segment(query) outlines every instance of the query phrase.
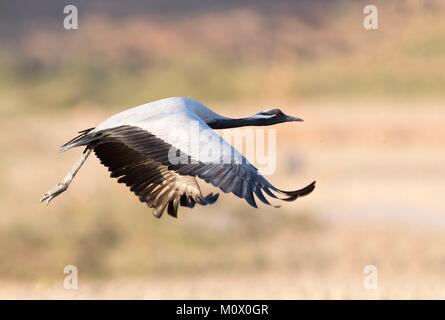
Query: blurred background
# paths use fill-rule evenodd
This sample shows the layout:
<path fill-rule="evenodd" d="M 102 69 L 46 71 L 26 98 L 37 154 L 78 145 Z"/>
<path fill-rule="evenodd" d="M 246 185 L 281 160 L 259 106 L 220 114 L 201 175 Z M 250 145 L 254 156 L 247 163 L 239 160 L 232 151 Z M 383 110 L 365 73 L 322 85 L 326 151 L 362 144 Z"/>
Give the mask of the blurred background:
<path fill-rule="evenodd" d="M 63 25 L 65 3 L 54 0 L 0 2 L 0 257 L 0 298 L 229 298 L 302 299 L 321 298 L 445 298 L 445 205 L 443 200 L 445 172 L 445 3 L 439 0 L 371 1 L 233 1 L 163 1 L 159 0 L 139 1 L 72 0 L 79 10 L 79 30 L 64 30 Z M 46 207 L 39 203 L 40 196 L 67 173 L 82 150 L 59 153 L 59 147 L 83 129 L 92 127 L 115 112 L 167 96 L 185 96 L 199 100 L 221 114 L 234 117 L 248 115 L 270 107 L 278 107 L 289 114 L 305 118 L 305 123 L 276 125 L 278 144 L 278 168 L 269 181 L 286 189 L 301 187 L 317 179 L 317 189 L 309 196 L 275 209 L 263 206 L 256 211 L 234 196 L 222 195 L 215 206 L 181 210 L 177 221 L 166 215 L 159 220 L 122 185 L 116 184 L 95 157 L 90 158 L 67 192 Z M 65 264 L 78 266 L 79 290 L 65 290 L 63 286 Z M 364 5 L 377 5 L 379 30 L 363 29 Z M 371 290 L 364 289 L 364 267 L 372 264 L 378 269 L 378 288 Z"/>

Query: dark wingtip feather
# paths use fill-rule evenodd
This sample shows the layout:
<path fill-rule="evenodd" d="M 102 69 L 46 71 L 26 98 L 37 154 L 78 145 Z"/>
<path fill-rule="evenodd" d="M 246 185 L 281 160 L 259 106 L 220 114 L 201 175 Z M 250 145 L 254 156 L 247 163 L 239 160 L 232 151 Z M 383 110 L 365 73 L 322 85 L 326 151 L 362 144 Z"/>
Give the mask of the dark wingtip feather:
<path fill-rule="evenodd" d="M 212 204 L 216 202 L 219 197 L 219 193 L 214 193 L 216 194 L 211 193 L 208 195 L 203 199 L 206 203 L 207 204 Z"/>
<path fill-rule="evenodd" d="M 289 196 L 286 198 L 281 198 L 281 200 L 288 201 L 293 201 L 300 197 L 306 196 L 307 195 L 311 193 L 315 188 L 316 181 L 313 181 L 312 183 L 305 187 L 301 189 L 293 191 L 285 191 L 275 188 L 273 189 L 276 191 L 286 196 Z"/>
<path fill-rule="evenodd" d="M 305 187 L 299 190 L 293 192 L 295 192 L 300 197 L 305 196 L 309 194 L 315 189 L 316 181 L 313 181 L 312 183 Z"/>
<path fill-rule="evenodd" d="M 252 187 L 250 184 L 245 192 L 243 199 L 244 197 L 248 204 L 255 208 L 259 208 L 258 207 L 254 198 Z"/>
<path fill-rule="evenodd" d="M 215 203 L 217 200 L 219 196 L 219 193 L 214 194 L 212 193 L 209 194 L 201 199 L 198 203 L 203 206 L 209 205 Z"/>
<path fill-rule="evenodd" d="M 177 218 L 178 205 L 179 203 L 178 199 L 177 201 L 173 200 L 170 201 L 167 208 L 167 213 L 171 216 L 175 218 Z"/>

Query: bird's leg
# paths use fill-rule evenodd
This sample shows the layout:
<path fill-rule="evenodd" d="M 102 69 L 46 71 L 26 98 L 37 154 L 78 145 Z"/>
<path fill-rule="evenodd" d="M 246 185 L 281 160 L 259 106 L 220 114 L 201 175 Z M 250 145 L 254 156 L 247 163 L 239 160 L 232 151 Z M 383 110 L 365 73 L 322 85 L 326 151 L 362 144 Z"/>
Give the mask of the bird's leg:
<path fill-rule="evenodd" d="M 92 150 L 91 148 L 88 148 L 82 155 L 80 158 L 63 180 L 50 190 L 46 192 L 40 200 L 40 202 L 45 202 L 47 206 L 50 201 L 68 189 L 68 187 L 90 154 Z"/>

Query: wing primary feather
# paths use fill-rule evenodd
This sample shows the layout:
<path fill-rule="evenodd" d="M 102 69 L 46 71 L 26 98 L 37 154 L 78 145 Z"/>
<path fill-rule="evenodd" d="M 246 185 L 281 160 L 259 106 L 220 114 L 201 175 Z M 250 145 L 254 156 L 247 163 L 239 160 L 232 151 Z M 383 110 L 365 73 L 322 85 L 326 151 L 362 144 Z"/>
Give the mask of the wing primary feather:
<path fill-rule="evenodd" d="M 255 208 L 259 208 L 258 207 L 255 201 L 253 194 L 252 188 L 252 184 L 248 182 L 245 182 L 245 183 L 247 186 L 244 197 L 249 204 L 250 205 Z"/>
<path fill-rule="evenodd" d="M 281 200 L 288 201 L 293 201 L 300 197 L 306 196 L 307 195 L 311 193 L 315 188 L 316 181 L 313 181 L 312 183 L 305 187 L 301 189 L 293 191 L 284 191 L 279 189 L 272 186 L 271 188 L 281 194 L 287 196 L 287 198 L 280 198 Z"/>

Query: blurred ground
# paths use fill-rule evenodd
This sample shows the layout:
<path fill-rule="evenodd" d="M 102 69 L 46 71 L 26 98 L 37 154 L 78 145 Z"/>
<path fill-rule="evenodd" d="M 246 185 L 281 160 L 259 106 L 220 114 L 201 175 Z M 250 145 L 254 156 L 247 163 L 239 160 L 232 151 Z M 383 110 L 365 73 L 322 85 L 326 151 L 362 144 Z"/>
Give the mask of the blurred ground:
<path fill-rule="evenodd" d="M 364 1 L 261 1 L 244 5 L 229 1 L 222 6 L 193 1 L 194 5 L 134 0 L 128 6 L 108 1 L 77 1 L 81 15 L 78 31 L 65 31 L 61 26 L 62 4 L 52 0 L 43 0 L 37 5 L 30 1 L 4 3 L 0 15 L 0 140 L 0 298 L 375 298 L 445 298 L 444 253 L 445 204 L 442 199 L 445 170 L 445 126 L 445 7 L 442 1 L 394 1 L 379 5 L 379 30 L 370 32 L 362 28 Z M 159 220 L 125 188 L 109 178 L 107 170 L 92 156 L 79 173 L 69 191 L 46 207 L 38 202 L 43 192 L 62 178 L 79 156 L 80 149 L 61 154 L 57 149 L 80 130 L 91 127 L 117 111 L 169 95 L 194 97 L 222 114 L 235 117 L 249 115 L 270 107 L 278 107 L 287 113 L 305 119 L 305 123 L 276 125 L 278 144 L 278 168 L 269 180 L 287 190 L 318 180 L 314 194 L 276 209 L 265 207 L 255 211 L 235 197 L 224 195 L 211 207 L 181 210 L 178 220 L 166 216 Z M 64 265 L 76 265 L 79 270 L 79 291 L 67 291 L 62 288 Z M 364 290 L 364 266 L 375 265 L 380 273 L 378 290 Z"/>
<path fill-rule="evenodd" d="M 261 239 L 255 244 L 248 245 L 262 261 L 260 268 L 248 268 L 243 270 L 192 272 L 188 275 L 176 276 L 162 275 L 148 278 L 126 279 L 125 276 L 115 280 L 89 281 L 83 280 L 80 266 L 79 290 L 64 290 L 61 281 L 49 283 L 31 282 L 18 284 L 13 282 L 1 282 L 0 298 L 87 299 L 443 299 L 445 292 L 445 281 L 443 275 L 445 260 L 443 249 L 444 237 L 442 233 L 434 233 L 397 227 L 385 228 L 372 226 L 330 227 L 323 230 L 294 232 L 290 230 Z M 374 290 L 365 290 L 363 286 L 363 267 L 371 262 L 379 268 L 379 287 Z M 216 258 L 209 250 L 211 259 L 230 259 L 229 255 Z"/>
<path fill-rule="evenodd" d="M 2 135 L 2 143 L 9 151 L 2 158 L 3 166 L 10 169 L 2 172 L 1 220 L 3 249 L 0 253 L 0 274 L 5 275 L 0 296 L 47 297 L 196 298 L 440 298 L 444 291 L 444 206 L 441 199 L 445 154 L 441 146 L 445 133 L 442 124 L 445 119 L 445 111 L 434 104 L 418 106 L 386 105 L 381 102 L 374 105 L 356 105 L 353 114 L 350 106 L 284 104 L 282 108 L 305 119 L 303 124 L 287 124 L 276 127 L 278 140 L 278 170 L 270 179 L 275 183 L 286 188 L 303 185 L 314 179 L 318 180 L 317 189 L 308 197 L 275 209 L 264 207 L 255 211 L 236 198 L 224 195 L 215 206 L 190 210 L 182 209 L 178 221 L 167 216 L 159 220 L 124 187 L 109 178 L 107 172 L 93 156 L 79 174 L 69 191 L 46 208 L 38 202 L 41 193 L 63 176 L 78 156 L 80 150 L 59 154 L 56 149 L 77 130 L 89 127 L 107 115 L 103 112 L 72 111 L 62 116 L 45 116 L 19 117 L 0 123 L 0 128 L 10 135 Z M 80 289 L 74 293 L 62 290 L 63 268 L 67 263 L 79 266 Z M 379 291 L 363 290 L 363 267 L 370 264 L 379 268 Z M 257 107 L 243 104 L 229 115 L 251 114 Z M 16 279 L 21 285 L 12 285 L 8 280 Z M 397 114 L 388 112 L 397 107 Z"/>

